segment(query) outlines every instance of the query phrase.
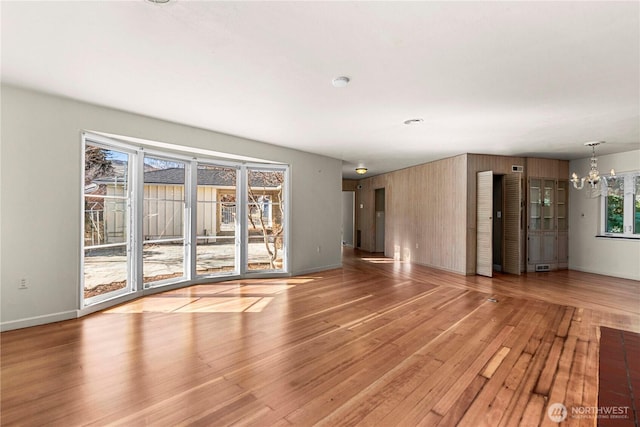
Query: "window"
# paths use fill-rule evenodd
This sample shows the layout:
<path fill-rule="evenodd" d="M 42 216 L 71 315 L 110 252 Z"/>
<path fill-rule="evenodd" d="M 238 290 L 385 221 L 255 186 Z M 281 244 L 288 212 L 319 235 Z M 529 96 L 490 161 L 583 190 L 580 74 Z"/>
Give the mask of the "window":
<path fill-rule="evenodd" d="M 609 186 L 606 199 L 606 226 L 605 233 L 624 233 L 624 204 L 623 179 L 618 179 Z"/>
<path fill-rule="evenodd" d="M 83 231 L 83 258 L 82 293 L 85 303 L 90 304 L 132 292 L 132 266 L 129 255 L 130 251 L 129 237 L 131 225 L 130 221 L 131 189 L 130 179 L 132 170 L 131 153 L 94 143 L 86 143 L 84 151 Z"/>
<path fill-rule="evenodd" d="M 202 278 L 287 272 L 288 241 L 288 166 L 279 164 L 244 163 L 236 158 L 220 160 L 220 154 L 198 158 L 192 153 L 173 146 L 163 151 L 151 142 L 145 148 L 104 136 L 85 133 L 83 137 L 84 169 L 82 199 L 82 245 L 81 258 L 82 308 L 132 293 L 144 293 L 146 289 L 179 283 L 186 285 Z"/>
<path fill-rule="evenodd" d="M 143 281 L 147 287 L 154 286 L 187 278 L 187 270 L 185 266 L 186 255 L 185 220 L 184 216 L 186 206 L 185 177 L 188 166 L 185 162 L 175 159 L 152 156 L 144 156 L 143 224 Z"/>
<path fill-rule="evenodd" d="M 229 274 L 237 274 L 239 269 L 237 261 L 239 257 L 238 236 L 238 211 L 236 203 L 236 195 L 237 167 L 209 164 L 200 162 L 197 166 L 197 193 L 196 238 L 196 275 L 205 276 Z"/>
<path fill-rule="evenodd" d="M 618 174 L 616 179 L 608 185 L 602 198 L 603 202 L 602 209 L 602 230 L 604 235 L 620 237 L 640 238 L 640 172 Z"/>
<path fill-rule="evenodd" d="M 279 169 L 249 168 L 247 172 L 247 230 L 248 240 L 247 249 L 248 253 L 246 266 L 247 270 L 262 270 L 283 271 L 283 259 L 285 238 L 287 232 L 285 224 L 285 170 Z"/>

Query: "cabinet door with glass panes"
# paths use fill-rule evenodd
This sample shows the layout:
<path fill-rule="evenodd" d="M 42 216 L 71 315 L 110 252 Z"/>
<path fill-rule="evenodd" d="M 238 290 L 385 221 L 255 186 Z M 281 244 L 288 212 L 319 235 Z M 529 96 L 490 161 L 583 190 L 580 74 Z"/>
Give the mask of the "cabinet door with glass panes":
<path fill-rule="evenodd" d="M 568 187 L 569 183 L 566 179 L 557 181 L 556 203 L 557 207 L 556 211 L 557 219 L 557 230 L 558 234 L 557 241 L 557 248 L 558 268 L 568 268 Z"/>
<path fill-rule="evenodd" d="M 528 271 L 535 271 L 537 266 L 543 266 L 540 271 L 556 269 L 558 252 L 557 241 L 558 213 L 561 208 L 557 203 L 557 183 L 555 179 L 534 177 L 529 179 L 528 220 L 528 233 L 527 237 L 528 245 Z M 566 194 L 566 185 L 563 190 Z M 566 213 L 566 204 L 563 208 Z"/>

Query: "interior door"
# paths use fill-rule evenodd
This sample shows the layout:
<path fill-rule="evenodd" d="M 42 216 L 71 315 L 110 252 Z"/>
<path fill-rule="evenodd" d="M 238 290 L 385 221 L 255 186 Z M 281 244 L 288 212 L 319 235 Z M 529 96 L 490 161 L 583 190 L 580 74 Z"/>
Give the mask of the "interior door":
<path fill-rule="evenodd" d="M 476 216 L 477 220 L 476 255 L 476 274 L 491 277 L 493 268 L 492 257 L 492 237 L 493 221 L 492 217 L 493 201 L 493 171 L 477 172 L 477 193 Z"/>
<path fill-rule="evenodd" d="M 374 214 L 376 214 L 376 220 L 375 225 L 376 229 L 375 234 L 376 238 L 375 247 L 375 252 L 380 252 L 380 253 L 384 252 L 385 246 L 385 240 L 384 242 L 385 234 L 385 211 L 378 211 Z"/>
<path fill-rule="evenodd" d="M 347 246 L 354 247 L 355 204 L 355 191 L 343 191 L 342 206 L 342 244 Z"/>
<path fill-rule="evenodd" d="M 385 188 L 375 189 L 375 252 L 381 252 L 381 253 L 385 251 Z"/>
<path fill-rule="evenodd" d="M 507 273 L 520 275 L 522 270 L 521 261 L 521 240 L 522 226 L 521 221 L 522 197 L 521 190 L 522 186 L 520 174 L 509 174 L 504 177 L 505 188 L 504 201 L 504 250 L 503 271 Z"/>

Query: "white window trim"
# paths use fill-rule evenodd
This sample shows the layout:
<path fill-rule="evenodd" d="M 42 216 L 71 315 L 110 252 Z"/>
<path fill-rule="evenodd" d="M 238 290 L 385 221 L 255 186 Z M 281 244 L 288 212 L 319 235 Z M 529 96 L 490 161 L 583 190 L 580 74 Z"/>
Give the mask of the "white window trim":
<path fill-rule="evenodd" d="M 282 251 L 284 255 L 282 268 L 276 272 L 282 273 L 289 272 L 290 254 L 290 188 L 291 184 L 290 175 L 290 167 L 285 165 L 279 165 L 255 163 L 245 163 L 240 172 L 243 176 L 244 183 L 241 192 L 242 200 L 247 200 L 248 173 L 249 169 L 254 169 L 264 171 L 276 171 L 283 172 L 285 185 L 283 191 L 284 215 L 285 215 L 283 227 L 285 231 L 282 242 L 283 246 Z M 241 261 L 240 269 L 242 274 L 250 274 L 246 264 L 248 257 L 247 251 L 248 237 L 248 216 L 245 210 L 248 205 L 241 203 L 242 210 L 240 214 L 243 221 L 241 228 Z M 256 270 L 255 274 L 261 274 L 270 272 L 268 270 Z"/>
<path fill-rule="evenodd" d="M 187 208 L 185 214 L 185 227 L 189 227 L 184 237 L 187 249 L 185 261 L 190 264 L 185 266 L 185 277 L 181 281 L 162 286 L 145 287 L 142 278 L 142 254 L 132 255 L 128 261 L 131 286 L 126 292 L 109 294 L 85 299 L 82 293 L 84 286 L 84 180 L 81 179 L 80 194 L 81 224 L 80 241 L 81 255 L 79 277 L 80 275 L 79 315 L 85 315 L 145 295 L 206 282 L 229 280 L 237 278 L 290 277 L 290 194 L 290 165 L 281 163 L 230 154 L 223 161 L 221 153 L 212 151 L 164 143 L 155 143 L 151 141 L 136 139 L 132 141 L 120 136 L 86 131 L 81 133 L 81 148 L 83 154 L 87 144 L 123 151 L 131 155 L 130 161 L 131 175 L 130 180 L 132 199 L 130 226 L 129 233 L 134 235 L 134 240 L 142 242 L 143 203 L 137 202 L 143 198 L 144 189 L 143 176 L 145 155 L 183 161 L 188 164 L 185 185 L 190 181 L 197 182 L 197 163 L 201 163 L 238 168 L 238 177 L 236 189 L 238 200 L 245 200 L 247 170 L 251 168 L 284 171 L 286 184 L 283 194 L 285 206 L 285 235 L 283 241 L 284 262 L 281 270 L 260 270 L 252 272 L 243 269 L 247 253 L 245 244 L 239 244 L 237 251 L 240 266 L 237 274 L 213 276 L 196 276 L 195 271 L 195 253 L 192 247 L 194 235 L 191 226 L 196 210 L 191 208 L 196 194 L 188 194 L 197 191 L 196 186 L 191 184 L 185 191 Z M 246 242 L 246 224 L 236 236 L 236 242 Z M 245 203 L 238 203 L 240 218 L 245 218 Z M 81 155 L 81 170 L 84 175 L 84 155 Z M 131 251 L 143 250 L 141 246 L 131 247 Z M 143 141 L 147 144 L 134 144 Z"/>
<path fill-rule="evenodd" d="M 127 270 L 129 286 L 117 291 L 107 294 L 86 298 L 84 296 L 85 277 L 84 276 L 85 246 L 84 241 L 85 219 L 84 205 L 85 201 L 84 184 L 84 179 L 81 179 L 80 228 L 80 243 L 81 253 L 79 278 L 80 287 L 79 298 L 78 302 L 80 309 L 93 305 L 97 305 L 104 302 L 134 294 L 138 291 L 137 273 L 136 257 L 128 257 L 127 264 Z M 136 191 L 138 165 L 135 163 L 137 158 L 137 150 L 132 147 L 97 135 L 89 134 L 83 132 L 81 136 L 81 148 L 83 154 L 85 151 L 88 144 L 106 149 L 113 149 L 129 154 L 129 196 L 128 200 L 129 215 L 127 229 L 127 235 L 135 234 L 137 229 L 137 225 L 134 220 L 136 207 L 133 195 Z M 85 158 L 84 153 L 81 157 L 81 169 L 83 175 L 85 172 Z M 128 241 L 124 243 L 128 253 L 132 251 Z"/>
<path fill-rule="evenodd" d="M 197 256 L 197 235 L 195 227 L 190 228 L 191 237 L 190 260 L 192 268 L 191 271 L 191 280 L 214 279 L 224 278 L 225 280 L 229 280 L 240 275 L 241 268 L 240 265 L 242 244 L 240 236 L 242 229 L 239 221 L 244 217 L 245 204 L 237 203 L 238 199 L 240 180 L 240 174 L 243 169 L 241 163 L 230 161 L 222 161 L 218 159 L 198 158 L 192 159 L 191 177 L 192 181 L 196 184 L 191 187 L 192 192 L 191 196 L 195 207 L 197 202 L 197 192 L 198 188 L 197 181 L 197 170 L 199 165 L 205 165 L 217 167 L 224 167 L 236 170 L 236 184 L 233 188 L 236 193 L 236 207 L 237 211 L 235 223 L 236 230 L 235 235 L 235 267 L 233 271 L 214 274 L 206 274 L 198 275 L 196 270 Z M 197 208 L 191 209 L 190 216 L 190 221 L 195 224 L 197 221 Z"/>
<path fill-rule="evenodd" d="M 623 179 L 623 192 L 624 198 L 623 203 L 623 233 L 617 233 L 607 232 L 607 206 L 608 186 L 605 184 L 601 186 L 600 205 L 600 232 L 597 237 L 635 239 L 640 240 L 640 234 L 633 234 L 634 220 L 634 208 L 635 178 L 640 175 L 640 171 L 633 171 L 615 174 L 617 179 Z"/>

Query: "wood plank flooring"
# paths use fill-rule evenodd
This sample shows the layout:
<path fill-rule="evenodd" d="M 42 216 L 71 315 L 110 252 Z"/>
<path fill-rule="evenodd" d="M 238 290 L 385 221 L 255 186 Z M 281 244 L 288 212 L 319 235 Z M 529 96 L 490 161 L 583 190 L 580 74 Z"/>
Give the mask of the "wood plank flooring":
<path fill-rule="evenodd" d="M 546 415 L 550 403 L 562 403 L 568 408 L 597 406 L 599 326 L 640 332 L 640 282 L 571 271 L 528 274 L 524 276 L 467 277 L 345 250 L 343 268 L 290 279 L 246 280 L 196 286 L 152 296 L 80 319 L 1 333 L 1 425 L 47 425 L 196 426 L 240 425 L 257 426 L 319 425 L 328 426 L 373 425 L 388 426 L 478 426 L 557 425 Z M 565 425 L 596 425 L 594 417 L 578 419 L 568 416 Z"/>

